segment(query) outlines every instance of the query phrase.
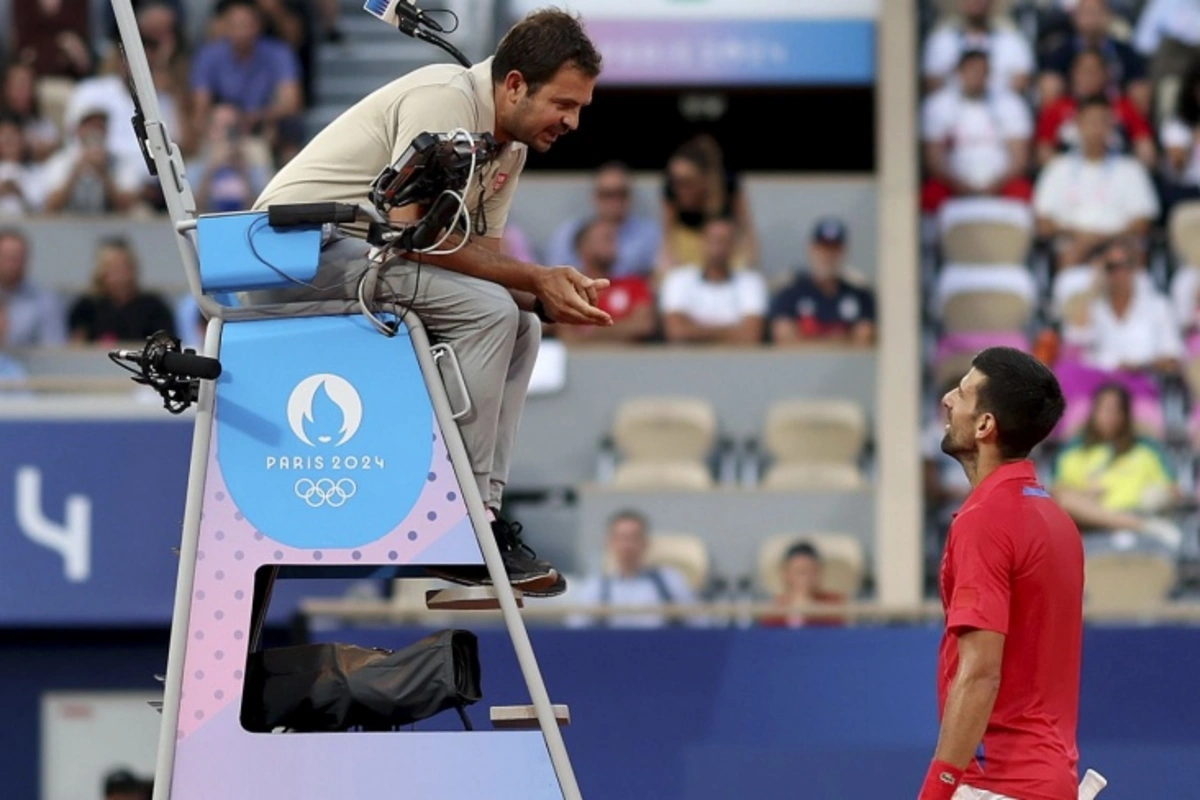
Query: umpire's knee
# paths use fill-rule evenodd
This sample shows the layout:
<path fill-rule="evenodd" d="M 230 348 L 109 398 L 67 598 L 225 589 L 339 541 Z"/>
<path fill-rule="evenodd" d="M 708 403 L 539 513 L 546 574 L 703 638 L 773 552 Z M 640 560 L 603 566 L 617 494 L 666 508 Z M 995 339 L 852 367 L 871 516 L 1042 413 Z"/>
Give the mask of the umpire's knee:
<path fill-rule="evenodd" d="M 497 286 L 493 289 L 483 293 L 476 306 L 477 322 L 481 330 L 487 331 L 488 335 L 509 338 L 517 336 L 521 314 L 519 309 L 511 295 L 501 287 Z"/>

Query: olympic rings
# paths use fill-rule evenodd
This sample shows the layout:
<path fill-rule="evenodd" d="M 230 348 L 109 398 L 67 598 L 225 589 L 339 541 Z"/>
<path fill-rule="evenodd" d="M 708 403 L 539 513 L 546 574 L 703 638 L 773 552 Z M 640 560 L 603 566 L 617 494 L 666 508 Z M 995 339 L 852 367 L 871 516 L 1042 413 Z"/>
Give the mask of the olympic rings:
<path fill-rule="evenodd" d="M 329 478 L 322 478 L 315 481 L 307 478 L 302 478 L 296 482 L 294 489 L 296 495 L 312 508 L 316 508 L 325 505 L 336 508 L 345 504 L 357 492 L 357 486 L 353 480 L 346 478 L 335 481 Z"/>

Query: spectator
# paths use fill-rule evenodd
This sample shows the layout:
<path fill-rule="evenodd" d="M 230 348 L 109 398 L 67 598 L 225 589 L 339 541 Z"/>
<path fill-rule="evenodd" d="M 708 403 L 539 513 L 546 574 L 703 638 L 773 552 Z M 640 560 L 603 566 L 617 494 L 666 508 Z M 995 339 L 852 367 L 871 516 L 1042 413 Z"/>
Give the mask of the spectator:
<path fill-rule="evenodd" d="M 152 796 L 152 782 L 140 779 L 127 769 L 121 769 L 112 772 L 105 777 L 104 788 L 104 800 L 149 800 Z"/>
<path fill-rule="evenodd" d="M 1131 411 L 1132 399 L 1127 389 L 1117 383 L 1099 387 L 1092 398 L 1090 414 L 1081 434 L 1058 455 L 1054 473 L 1053 492 L 1056 499 L 1078 524 L 1084 535 L 1105 532 L 1127 531 L 1151 536 L 1173 547 L 1179 545 L 1181 537 L 1178 528 L 1158 515 L 1166 513 L 1181 497 L 1175 478 L 1159 445 L 1151 440 L 1135 434 Z"/>
<path fill-rule="evenodd" d="M 193 130 L 192 121 L 190 84 L 191 56 L 183 36 L 179 9 L 164 0 L 150 0 L 140 4 L 137 13 L 138 26 L 158 97 L 167 99 L 170 113 L 169 128 L 173 140 L 187 156 L 194 152 L 196 135 L 200 132 Z"/>
<path fill-rule="evenodd" d="M 29 245 L 24 235 L 16 229 L 0 230 L 0 299 L 5 303 L 7 310 L 6 336 L 2 343 L 9 348 L 43 347 L 62 345 L 66 340 L 66 325 L 61 302 L 55 294 L 38 286 L 28 279 Z"/>
<path fill-rule="evenodd" d="M 137 203 L 144 184 L 145 165 L 111 151 L 109 144 L 109 118 L 107 110 L 102 105 L 78 108 L 78 116 L 74 122 L 74 139 L 45 164 L 42 181 L 46 193 L 45 210 L 50 213 L 68 213 L 92 215 L 131 211 Z"/>
<path fill-rule="evenodd" d="M 1038 88 L 1043 108 L 1066 94 L 1068 81 L 1079 54 L 1089 50 L 1099 53 L 1106 66 L 1107 92 L 1125 94 L 1142 117 L 1149 116 L 1153 90 L 1146 76 L 1146 64 L 1144 58 L 1129 44 L 1112 36 L 1112 16 L 1108 0 L 1079 0 L 1072 12 L 1073 29 L 1070 36 L 1050 52 L 1043 61 Z"/>
<path fill-rule="evenodd" d="M 1150 60 L 1149 69 L 1149 78 L 1152 85 L 1157 87 L 1163 78 L 1182 74 L 1193 59 L 1200 55 L 1200 4 L 1194 0 L 1149 0 L 1142 9 L 1134 35 L 1133 44 L 1139 53 Z"/>
<path fill-rule="evenodd" d="M 758 263 L 758 243 L 748 204 L 736 173 L 726 169 L 720 147 L 711 136 L 701 135 L 689 140 L 676 151 L 668 162 L 666 183 L 664 187 L 662 232 L 663 246 L 658 265 L 665 269 L 700 262 L 702 255 L 702 234 L 707 219 L 717 216 L 734 220 L 736 238 L 733 264 L 737 269 Z"/>
<path fill-rule="evenodd" d="M 799 273 L 793 281 L 775 297 L 770 307 L 771 333 L 775 344 L 784 345 L 815 341 L 837 341 L 860 345 L 872 345 L 875 340 L 875 300 L 872 292 L 847 280 L 842 273 L 847 232 L 843 222 L 835 217 L 819 220 L 814 228 L 809 249 L 810 271 Z"/>
<path fill-rule="evenodd" d="M 637 274 L 614 278 L 611 273 L 619 252 L 617 225 L 606 219 L 598 218 L 581 226 L 575 237 L 576 261 L 581 272 L 589 278 L 608 278 L 611 284 L 599 294 L 598 307 L 612 317 L 613 325 L 609 327 L 564 325 L 552 327 L 551 332 L 562 341 L 576 344 L 593 343 L 631 343 L 645 340 L 654 334 L 656 325 L 654 297 L 647 280 Z"/>
<path fill-rule="evenodd" d="M 1081 319 L 1075 321 L 1072 330 L 1064 330 L 1064 343 L 1078 350 L 1077 354 L 1063 354 L 1055 368 L 1068 403 L 1062 426 L 1070 435 L 1086 416 L 1088 404 L 1099 386 L 1112 382 L 1121 383 L 1135 398 L 1134 419 L 1161 433 L 1163 422 L 1157 376 L 1179 373 L 1184 348 L 1170 304 L 1148 281 L 1139 279 L 1132 248 L 1123 242 L 1116 241 L 1100 249 L 1096 264 L 1101 272 L 1096 290 Z"/>
<path fill-rule="evenodd" d="M 1109 152 L 1135 155 L 1148 170 L 1154 169 L 1157 157 L 1153 131 L 1148 121 L 1128 98 L 1108 88 L 1107 66 L 1101 51 L 1086 49 L 1077 54 L 1071 70 L 1071 93 L 1044 106 L 1039 116 L 1036 135 L 1038 164 L 1044 167 L 1056 153 L 1077 149 L 1079 145 L 1079 134 L 1075 118 L 1079 102 L 1087 98 L 1108 96 L 1114 121 L 1114 130 L 1109 145 Z"/>
<path fill-rule="evenodd" d="M 600 167 L 595 174 L 593 193 L 595 218 L 605 220 L 618 226 L 618 242 L 617 259 L 611 270 L 612 277 L 623 277 L 629 275 L 651 275 L 662 243 L 660 226 L 652 219 L 633 213 L 633 183 L 627 167 L 619 162 L 610 162 Z M 589 218 L 578 218 L 563 223 L 553 234 L 548 245 L 547 263 L 558 265 L 570 265 L 578 268 L 575 238 Z"/>
<path fill-rule="evenodd" d="M 93 273 L 91 293 L 79 299 L 70 311 L 69 324 L 72 340 L 76 342 L 117 342 L 142 340 L 161 330 L 175 336 L 173 312 L 158 294 L 142 290 L 138 283 L 138 267 L 135 256 L 128 244 L 122 238 L 102 241 L 97 250 L 96 263 Z"/>
<path fill-rule="evenodd" d="M 217 105 L 212 111 L 207 135 L 202 151 L 188 163 L 188 181 L 194 187 L 197 206 L 201 213 L 221 213 L 248 209 L 270 180 L 271 172 L 260 162 L 267 154 L 264 148 L 256 150 L 254 142 L 250 142 L 243 136 L 239 110 L 231 105 Z"/>
<path fill-rule="evenodd" d="M 0 382 L 22 380 L 28 376 L 28 372 L 22 363 L 12 356 L 4 352 L 8 326 L 8 319 L 7 304 L 3 297 L 0 297 Z M 12 396 L 9 389 L 0 388 L 0 398 Z"/>
<path fill-rule="evenodd" d="M 1164 121 L 1161 132 L 1163 145 L 1166 155 L 1165 175 L 1163 197 L 1165 218 L 1176 203 L 1185 200 L 1200 199 L 1200 91 L 1200 58 L 1193 61 L 1182 78 L 1173 114 Z"/>
<path fill-rule="evenodd" d="M 3 96 L 0 100 L 0 110 L 17 118 L 21 123 L 32 160 L 39 164 L 59 149 L 62 139 L 58 126 L 50 119 L 42 114 L 36 91 L 36 74 L 31 66 L 17 63 L 5 69 L 3 83 Z"/>
<path fill-rule="evenodd" d="M 584 579 L 574 591 L 575 603 L 605 608 L 626 606 L 641 607 L 695 604 L 696 597 L 683 574 L 671 566 L 649 566 L 646 561 L 650 533 L 647 519 L 637 511 L 626 510 L 617 513 L 609 520 L 607 546 L 609 561 L 612 566 L 601 574 Z M 658 628 L 669 624 L 662 614 L 600 616 L 599 625 L 626 628 Z M 567 624 L 572 627 L 583 627 L 597 624 L 596 619 L 586 616 L 569 618 Z"/>
<path fill-rule="evenodd" d="M 244 132 L 265 137 L 278 152 L 298 147 L 302 139 L 300 66 L 295 54 L 283 41 L 262 35 L 262 14 L 253 0 L 228 0 L 220 8 L 222 37 L 205 45 L 196 56 L 192 78 L 193 98 L 196 130 L 206 130 L 208 117 L 214 104 L 227 103 L 234 105 L 243 113 Z"/>
<path fill-rule="evenodd" d="M 1144 237 L 1160 209 L 1154 188 L 1144 167 L 1133 157 L 1109 154 L 1108 147 L 1113 131 L 1112 111 L 1103 98 L 1090 98 L 1080 102 L 1076 115 L 1081 151 L 1053 157 L 1040 176 L 1035 189 L 1034 205 L 1039 235 L 1054 239 L 1059 266 L 1073 266 L 1082 263 L 1090 251 L 1105 240 L 1115 236 Z"/>
<path fill-rule="evenodd" d="M 970 50 L 981 50 L 989 53 L 991 63 L 990 84 L 993 89 L 1023 93 L 1028 87 L 1034 68 L 1034 57 L 1029 43 L 1006 19 L 994 14 L 992 0 L 959 0 L 960 18 L 939 25 L 926 40 L 922 60 L 922 68 L 927 91 L 938 90 L 950 82 L 964 52 Z"/>
<path fill-rule="evenodd" d="M 16 60 L 31 66 L 39 77 L 78 79 L 90 74 L 93 64 L 92 53 L 90 49 L 90 3 L 85 0 L 19 0 L 12 5 L 13 52 Z"/>
<path fill-rule="evenodd" d="M 958 81 L 924 100 L 922 118 L 925 162 L 931 175 L 922 190 L 922 208 L 927 213 L 936 213 L 945 201 L 953 197 L 997 195 L 1028 202 L 1033 190 L 1025 175 L 1029 162 L 1029 138 L 1033 130 L 1029 110 L 1019 97 L 1004 88 L 988 90 L 989 57 L 984 51 L 968 50 L 962 54 L 958 68 Z"/>
<path fill-rule="evenodd" d="M 733 219 L 718 217 L 708 221 L 704 227 L 702 265 L 677 268 L 666 275 L 661 288 L 661 309 L 665 319 L 665 333 L 668 341 L 679 343 L 704 343 L 742 345 L 755 345 L 763 342 L 764 320 L 768 300 L 765 281 L 757 271 L 749 269 L 733 271 L 733 259 L 737 227 Z"/>
<path fill-rule="evenodd" d="M 40 173 L 27 159 L 28 150 L 19 120 L 13 116 L 0 114 L 0 217 L 19 217 L 41 210 L 42 200 Z"/>
<path fill-rule="evenodd" d="M 111 153 L 127 162 L 140 175 L 139 196 L 143 194 L 148 186 L 158 187 L 158 181 L 152 178 L 145 163 L 137 136 L 130 121 L 136 111 L 129 87 L 129 72 L 119 50 L 112 48 L 105 57 L 97 75 L 80 81 L 68 100 L 65 112 L 67 136 L 70 136 L 74 121 L 81 119 L 84 112 L 91 109 L 103 109 L 108 116 L 107 145 Z M 172 133 L 181 129 L 181 118 L 173 96 L 158 90 L 156 93 L 164 123 Z"/>
<path fill-rule="evenodd" d="M 823 614 L 806 616 L 791 609 L 806 605 L 836 605 L 845 603 L 846 598 L 838 594 L 825 591 L 820 588 L 822 580 L 822 558 L 813 544 L 801 541 L 791 546 L 786 552 L 780 565 L 784 586 L 783 592 L 774 599 L 774 605 L 781 610 L 778 616 L 768 616 L 761 620 L 762 626 L 792 628 L 819 626 L 839 626 L 845 623 L 840 617 Z"/>
<path fill-rule="evenodd" d="M 146 7 L 162 5 L 168 8 L 176 21 L 175 36 L 182 46 L 186 39 L 185 33 L 187 20 L 187 4 L 182 0 L 131 0 L 131 4 L 135 14 L 140 14 Z M 120 37 L 115 15 L 109 2 L 105 10 L 104 21 L 104 31 L 109 44 L 114 45 L 120 41 Z M 139 19 L 139 29 L 142 23 Z"/>

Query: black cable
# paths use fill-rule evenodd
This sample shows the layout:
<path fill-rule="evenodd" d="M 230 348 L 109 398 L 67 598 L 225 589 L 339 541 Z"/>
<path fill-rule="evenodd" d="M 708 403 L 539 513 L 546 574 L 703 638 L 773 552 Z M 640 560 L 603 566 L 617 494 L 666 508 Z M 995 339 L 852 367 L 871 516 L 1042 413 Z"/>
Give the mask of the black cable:
<path fill-rule="evenodd" d="M 460 23 L 460 19 L 456 13 L 452 9 L 446 8 L 433 8 L 422 12 L 427 16 L 431 14 L 445 14 L 450 16 L 453 21 L 452 27 L 448 28 L 442 27 L 439 32 L 447 34 L 453 34 L 459 27 Z"/>
<path fill-rule="evenodd" d="M 251 252 L 258 261 L 284 279 L 289 282 L 309 289 L 316 292 L 329 292 L 342 289 L 357 282 L 361 276 L 345 279 L 341 282 L 324 287 L 320 287 L 293 277 L 263 257 L 254 244 L 253 235 L 269 224 L 267 216 L 263 216 L 251 223 L 246 230 L 246 242 Z"/>

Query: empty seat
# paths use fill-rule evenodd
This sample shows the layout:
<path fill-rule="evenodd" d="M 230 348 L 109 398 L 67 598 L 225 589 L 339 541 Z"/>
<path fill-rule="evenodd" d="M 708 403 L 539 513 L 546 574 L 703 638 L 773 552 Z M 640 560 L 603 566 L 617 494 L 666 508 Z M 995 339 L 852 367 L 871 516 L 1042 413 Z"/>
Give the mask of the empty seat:
<path fill-rule="evenodd" d="M 1176 579 L 1175 560 L 1163 553 L 1136 551 L 1093 552 L 1086 560 L 1085 606 L 1088 610 L 1126 613 L 1149 612 L 1162 605 Z"/>
<path fill-rule="evenodd" d="M 701 489 L 712 485 L 712 477 L 706 462 L 716 443 L 717 425 L 716 414 L 710 402 L 700 398 L 680 397 L 641 397 L 627 401 L 618 408 L 614 429 L 614 441 L 622 459 L 613 476 L 614 485 L 629 488 L 680 488 Z"/>
<path fill-rule="evenodd" d="M 948 299 L 942 311 L 942 325 L 945 333 L 980 332 L 1006 332 L 1023 331 L 1029 323 L 1032 312 L 1032 305 L 1027 297 L 1021 294 L 999 291 L 980 291 L 955 294 Z"/>
<path fill-rule="evenodd" d="M 779 463 L 855 464 L 865 442 L 867 425 L 865 411 L 857 402 L 842 400 L 806 400 L 797 399 L 778 402 L 769 408 L 765 429 L 765 445 L 771 456 Z"/>
<path fill-rule="evenodd" d="M 654 533 L 649 536 L 645 562 L 648 567 L 662 567 L 667 566 L 677 569 L 687 580 L 692 589 L 697 592 L 701 592 L 708 586 L 711 570 L 710 554 L 706 543 L 701 537 L 691 534 L 667 533 Z M 606 560 L 606 570 L 611 571 L 616 568 L 611 556 Z"/>
<path fill-rule="evenodd" d="M 1178 203 L 1171 213 L 1168 226 L 1171 247 L 1185 266 L 1200 266 L 1200 201 Z"/>
<path fill-rule="evenodd" d="M 938 215 L 942 249 L 946 261 L 971 264 L 1023 264 L 1027 259 L 1032 240 L 1033 216 L 1027 205 L 1018 201 L 999 198 L 969 198 L 947 201 Z"/>
<path fill-rule="evenodd" d="M 651 491 L 677 489 L 682 490 L 703 490 L 711 488 L 715 482 L 706 464 L 694 461 L 627 461 L 620 464 L 615 468 L 610 484 L 614 488 L 625 490 L 646 490 Z"/>
<path fill-rule="evenodd" d="M 868 484 L 860 469 L 854 464 L 793 462 L 782 462 L 774 465 L 767 471 L 762 484 L 763 489 L 779 491 L 856 491 L 865 489 Z"/>
<path fill-rule="evenodd" d="M 783 556 L 792 546 L 803 540 L 812 544 L 819 554 L 823 565 L 821 589 L 853 599 L 860 591 L 865 571 L 865 554 L 860 540 L 853 535 L 832 533 L 787 533 L 772 536 L 763 542 L 759 550 L 758 568 L 760 585 L 772 597 L 782 592 L 783 582 L 781 571 Z"/>

